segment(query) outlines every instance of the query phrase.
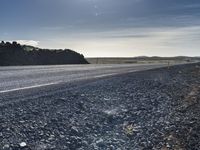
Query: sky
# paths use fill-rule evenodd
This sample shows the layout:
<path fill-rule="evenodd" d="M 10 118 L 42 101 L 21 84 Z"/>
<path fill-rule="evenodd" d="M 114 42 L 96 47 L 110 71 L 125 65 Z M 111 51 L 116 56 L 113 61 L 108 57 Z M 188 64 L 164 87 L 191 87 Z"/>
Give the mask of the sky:
<path fill-rule="evenodd" d="M 74 50 L 81 53 L 87 57 L 123 57 L 146 56 L 200 56 L 200 0 L 1 0 L 0 9 L 0 40 L 9 41 L 17 41 L 22 44 L 26 44 L 36 46 L 41 48 L 62 49 L 66 48 Z"/>

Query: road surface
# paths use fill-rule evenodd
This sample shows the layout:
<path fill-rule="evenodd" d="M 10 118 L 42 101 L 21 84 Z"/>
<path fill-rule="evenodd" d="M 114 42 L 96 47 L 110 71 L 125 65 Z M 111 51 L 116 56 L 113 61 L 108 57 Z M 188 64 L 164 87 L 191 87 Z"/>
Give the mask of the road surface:
<path fill-rule="evenodd" d="M 147 65 L 141 64 L 125 64 L 121 65 L 69 65 L 47 66 L 31 66 L 9 67 L 0 67 L 0 94 L 3 93 L 7 93 L 15 91 L 19 91 L 27 89 L 31 89 L 35 88 L 44 87 L 66 83 L 74 81 L 85 80 L 90 79 L 101 78 L 103 77 L 132 72 L 150 69 L 166 66 L 166 64 L 145 64 Z"/>
<path fill-rule="evenodd" d="M 149 70 L 150 69 L 165 66 L 163 65 L 90 65 L 52 66 L 0 67 L 0 150 L 109 150 L 138 150 L 142 149 L 146 150 L 171 149 L 199 149 L 200 145 L 200 132 L 199 128 L 200 120 L 199 112 L 200 108 L 199 100 L 200 82 L 200 64 L 189 64 L 173 66 L 168 69 L 164 68 Z M 133 72 L 146 69 L 148 71 Z"/>

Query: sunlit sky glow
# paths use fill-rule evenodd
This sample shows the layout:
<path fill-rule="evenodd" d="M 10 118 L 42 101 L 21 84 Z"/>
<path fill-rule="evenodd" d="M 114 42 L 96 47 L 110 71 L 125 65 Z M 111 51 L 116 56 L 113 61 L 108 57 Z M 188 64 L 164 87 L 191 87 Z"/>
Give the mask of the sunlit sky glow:
<path fill-rule="evenodd" d="M 180 55 L 195 56 L 200 56 L 200 0 L 1 0 L 0 9 L 0 40 L 10 41 L 15 40 L 23 44 L 28 44 L 44 48 L 68 48 L 73 49 L 83 54 L 87 57 L 126 57 L 141 56 L 145 55 L 150 56 L 176 56 Z"/>

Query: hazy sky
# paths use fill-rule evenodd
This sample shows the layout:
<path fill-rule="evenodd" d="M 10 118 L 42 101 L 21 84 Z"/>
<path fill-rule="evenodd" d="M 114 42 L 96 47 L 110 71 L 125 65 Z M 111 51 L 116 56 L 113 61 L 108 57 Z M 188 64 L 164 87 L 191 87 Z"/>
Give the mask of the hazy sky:
<path fill-rule="evenodd" d="M 1 0 L 0 9 L 0 40 L 10 41 L 12 40 L 16 40 L 20 42 L 33 45 L 44 48 L 68 48 L 73 49 L 83 54 L 88 57 L 97 56 L 121 56 L 125 57 L 146 55 L 151 56 L 155 55 L 164 56 L 186 55 L 193 56 L 200 56 L 200 0 Z"/>

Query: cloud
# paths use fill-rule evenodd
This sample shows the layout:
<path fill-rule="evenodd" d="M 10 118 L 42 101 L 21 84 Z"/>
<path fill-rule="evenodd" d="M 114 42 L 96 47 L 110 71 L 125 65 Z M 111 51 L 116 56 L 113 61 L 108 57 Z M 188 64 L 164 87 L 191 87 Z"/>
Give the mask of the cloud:
<path fill-rule="evenodd" d="M 29 40 L 17 40 L 15 41 L 23 45 L 37 46 L 39 45 L 39 41 Z"/>
<path fill-rule="evenodd" d="M 40 29 L 49 30 L 63 30 L 65 28 L 61 26 L 45 26 L 47 27 L 43 27 Z M 72 27 L 70 26 L 65 26 L 68 27 Z"/>

